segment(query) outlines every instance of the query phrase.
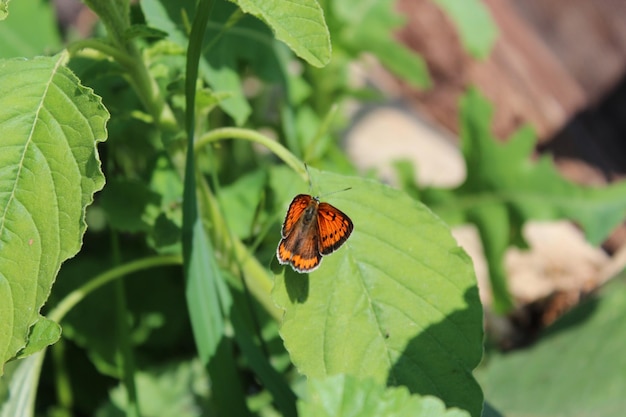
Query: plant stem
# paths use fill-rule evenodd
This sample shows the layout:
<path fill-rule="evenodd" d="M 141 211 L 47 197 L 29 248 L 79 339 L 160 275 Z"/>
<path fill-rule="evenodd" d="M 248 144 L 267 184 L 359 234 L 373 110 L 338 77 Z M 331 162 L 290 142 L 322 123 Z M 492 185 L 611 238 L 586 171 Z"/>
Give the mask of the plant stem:
<path fill-rule="evenodd" d="M 127 300 L 124 281 L 118 280 L 114 282 L 115 292 L 116 317 L 117 327 L 117 336 L 119 343 L 119 352 L 121 356 L 123 382 L 126 388 L 128 405 L 127 412 L 127 417 L 140 417 L 141 413 L 138 398 L 135 377 L 135 365 L 130 336 L 130 327 L 128 321 Z M 118 266 L 121 262 L 121 257 L 117 232 L 112 231 L 111 234 L 113 263 Z"/>
<path fill-rule="evenodd" d="M 198 185 L 200 202 L 203 212 L 210 216 L 211 231 L 213 241 L 218 242 L 224 242 L 224 249 L 232 251 L 232 262 L 236 262 L 236 267 L 230 267 L 233 276 L 241 276 L 245 283 L 240 283 L 240 285 L 245 285 L 270 315 L 278 321 L 282 318 L 283 311 L 276 307 L 270 296 L 273 283 L 266 269 L 261 265 L 248 248 L 239 239 L 229 232 L 226 222 L 222 212 L 219 208 L 216 199 L 212 193 L 206 181 L 200 181 Z"/>
<path fill-rule="evenodd" d="M 54 373 L 55 389 L 58 407 L 55 411 L 55 415 L 60 417 L 65 416 L 70 417 L 73 401 L 73 396 L 69 377 L 66 366 L 65 357 L 65 343 L 64 339 L 60 339 L 57 343 L 51 346 L 51 357 L 55 371 Z"/>
<path fill-rule="evenodd" d="M 59 323 L 70 310 L 92 292 L 104 285 L 110 282 L 123 277 L 134 272 L 150 268 L 168 265 L 182 265 L 182 258 L 178 255 L 160 255 L 130 262 L 111 269 L 99 275 L 67 295 L 49 314 L 48 318 Z"/>
<path fill-rule="evenodd" d="M 198 138 L 194 145 L 196 153 L 203 147 L 212 142 L 224 139 L 240 139 L 258 143 L 266 147 L 289 166 L 307 182 L 308 176 L 306 169 L 299 159 L 286 148 L 276 141 L 255 131 L 249 129 L 228 127 L 215 129 L 204 134 Z"/>

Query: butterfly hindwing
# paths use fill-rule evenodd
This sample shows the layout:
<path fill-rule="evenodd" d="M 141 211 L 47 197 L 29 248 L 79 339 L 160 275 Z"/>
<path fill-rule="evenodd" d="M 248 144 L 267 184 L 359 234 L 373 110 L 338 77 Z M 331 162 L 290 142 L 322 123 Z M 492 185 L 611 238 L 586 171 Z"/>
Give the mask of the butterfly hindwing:
<path fill-rule="evenodd" d="M 331 253 L 338 249 L 349 237 L 353 229 L 353 224 L 349 217 L 333 206 L 327 203 L 320 203 L 318 209 L 318 218 L 317 218 L 319 234 L 319 251 L 323 256 Z"/>
<path fill-rule="evenodd" d="M 319 237 L 316 228 L 313 227 L 308 229 L 304 228 L 297 228 L 285 238 L 281 240 L 277 250 L 277 258 L 281 264 L 287 264 L 291 263 L 292 267 L 299 272 L 309 272 L 315 269 L 320 264 L 322 256 L 319 251 L 318 247 Z"/>

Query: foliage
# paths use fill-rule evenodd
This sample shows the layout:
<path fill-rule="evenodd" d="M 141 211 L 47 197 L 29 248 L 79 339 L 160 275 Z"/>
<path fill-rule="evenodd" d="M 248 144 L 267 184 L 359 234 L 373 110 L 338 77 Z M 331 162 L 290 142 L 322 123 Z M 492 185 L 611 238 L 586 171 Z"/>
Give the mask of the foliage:
<path fill-rule="evenodd" d="M 105 124 L 109 114 L 92 91 L 81 86 L 76 78 L 64 65 L 68 55 L 62 53 L 56 57 L 35 59 L 29 62 L 16 59 L 4 61 L 0 65 L 2 80 L 0 91 L 0 104 L 4 110 L 0 122 L 3 133 L 2 152 L 0 158 L 2 174 L 0 230 L 2 255 L 0 266 L 3 278 L 0 285 L 3 302 L 0 311 L 3 339 L 0 345 L 0 357 L 4 363 L 25 347 L 30 327 L 43 319 L 37 314 L 48 297 L 49 290 L 62 262 L 78 253 L 86 225 L 84 221 L 85 207 L 92 202 L 94 192 L 102 188 L 104 180 L 96 154 L 96 143 L 105 139 Z M 41 341 L 42 332 L 37 330 L 39 349 L 57 340 L 59 332 L 43 332 L 50 337 Z"/>
<path fill-rule="evenodd" d="M 454 0 L 435 0 L 448 14 L 456 23 L 460 38 L 467 51 L 477 58 L 483 58 L 487 56 L 490 51 L 497 36 L 497 28 L 492 24 L 490 16 L 485 3 L 480 2 L 468 1 L 459 2 Z M 476 28 L 481 28 L 481 30 L 476 30 Z"/>
<path fill-rule="evenodd" d="M 506 283 L 506 277 L 502 263 L 505 251 L 511 245 L 523 246 L 522 227 L 529 220 L 571 219 L 581 227 L 589 241 L 594 244 L 600 244 L 626 216 L 626 183 L 622 182 L 602 188 L 585 187 L 574 184 L 561 177 L 548 156 L 541 156 L 535 162 L 531 159 L 535 141 L 532 129 L 524 128 L 513 135 L 504 143 L 499 143 L 490 132 L 491 106 L 476 90 L 470 90 L 461 102 L 462 116 L 461 146 L 467 167 L 467 178 L 461 186 L 452 190 L 431 188 L 415 189 L 404 173 L 405 181 L 415 194 L 449 224 L 474 223 L 478 228 L 488 263 L 496 310 L 504 312 L 512 307 Z"/>
<path fill-rule="evenodd" d="M 590 299 L 585 301 L 555 323 L 542 334 L 539 342 L 529 349 L 505 355 L 494 355 L 479 374 L 487 396 L 494 407 L 507 415 L 557 416 L 613 416 L 620 413 L 624 406 L 624 398 L 621 394 L 624 386 L 623 373 L 626 365 L 622 351 L 625 338 L 623 327 L 626 311 L 626 287 L 623 273 Z M 530 396 L 534 401 L 527 401 Z"/>
<path fill-rule="evenodd" d="M 10 3 L 8 18 L 0 23 L 0 128 L 0 334 L 3 374 L 0 416 L 34 415 L 37 387 L 53 387 L 37 404 L 55 415 L 225 415 L 318 415 L 317 409 L 340 402 L 360 408 L 363 394 L 376 403 L 382 415 L 412 411 L 426 415 L 480 415 L 484 398 L 472 374 L 482 355 L 482 313 L 471 262 L 453 240 L 447 226 L 421 203 L 396 190 L 356 177 L 337 141 L 343 102 L 364 95 L 348 83 L 348 66 L 363 53 L 370 53 L 412 85 L 427 86 L 430 80 L 422 61 L 392 39 L 389 33 L 402 23 L 389 0 L 317 2 L 190 1 L 144 0 L 134 7 L 126 0 L 84 1 L 99 17 L 107 37 L 78 40 L 51 58 L 33 57 L 61 47 L 47 2 L 27 10 L 27 1 Z M 318 195 L 352 187 L 327 199 L 349 214 L 356 225 L 352 238 L 313 273 L 302 276 L 275 263 L 281 218 L 293 194 L 307 191 L 308 181 Z M 472 54 L 485 56 L 495 32 L 489 23 L 469 32 L 461 14 L 451 11 Z M 44 365 L 45 347 L 59 339 L 59 322 L 64 334 Z M 470 17 L 486 21 L 480 12 Z"/>
<path fill-rule="evenodd" d="M 563 180 L 545 157 L 532 162 L 533 135 L 525 128 L 501 145 L 489 133 L 491 106 L 474 90 L 462 99 L 461 138 L 469 177 L 457 190 L 419 189 L 405 173 L 403 192 L 357 177 L 335 138 L 344 124 L 342 109 L 346 100 L 368 96 L 349 83 L 348 67 L 364 53 L 374 54 L 383 64 L 413 86 L 426 87 L 430 82 L 424 62 L 389 36 L 402 22 L 389 0 L 317 2 L 185 1 L 143 0 L 138 7 L 125 0 L 85 1 L 99 16 L 107 37 L 72 41 L 67 49 L 47 58 L 34 56 L 62 49 L 49 3 L 0 2 L 0 39 L 0 128 L 0 351 L 3 365 L 0 383 L 0 416 L 61 415 L 275 415 L 480 415 L 484 397 L 472 373 L 482 355 L 482 313 L 470 259 L 455 244 L 446 225 L 415 197 L 452 225 L 468 221 L 477 224 L 486 252 L 498 309 L 511 307 L 501 257 L 509 244 L 523 245 L 521 229 L 529 219 L 570 218 L 579 224 L 591 242 L 599 243 L 624 216 L 624 184 L 597 189 L 580 187 Z M 489 357 L 479 375 L 492 406 L 508 413 L 540 415 L 614 414 L 620 407 L 619 325 L 624 308 L 622 283 L 617 282 L 548 331 L 536 347 L 520 353 Z M 283 213 L 294 195 L 308 190 L 346 211 L 356 225 L 353 235 L 336 254 L 325 257 L 319 270 L 304 276 L 278 265 L 274 257 Z M 486 57 L 497 33 L 480 1 L 437 1 L 457 25 L 462 43 L 473 56 Z M 554 381 L 546 391 L 540 381 Z"/>

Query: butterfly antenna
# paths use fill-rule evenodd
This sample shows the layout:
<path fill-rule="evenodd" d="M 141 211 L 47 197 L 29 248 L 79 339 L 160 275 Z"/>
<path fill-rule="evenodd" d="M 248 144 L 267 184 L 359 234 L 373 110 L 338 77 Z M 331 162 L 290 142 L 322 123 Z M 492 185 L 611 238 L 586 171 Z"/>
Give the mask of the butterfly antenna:
<path fill-rule="evenodd" d="M 341 192 L 347 191 L 353 188 L 351 187 L 346 187 L 348 188 L 333 191 L 329 192 L 318 197 L 320 198 L 327 197 L 327 196 Z"/>
<path fill-rule="evenodd" d="M 307 175 L 309 186 L 309 193 L 312 193 L 312 181 L 311 176 L 308 169 L 308 166 L 305 162 L 304 165 Z"/>
<path fill-rule="evenodd" d="M 304 165 L 307 174 L 309 185 L 309 193 L 313 195 L 312 189 L 313 191 L 312 179 L 310 173 L 308 169 L 308 166 L 305 162 Z M 347 188 L 330 192 L 322 195 L 317 198 L 327 197 L 326 196 L 345 191 L 349 190 L 353 187 L 347 187 Z"/>

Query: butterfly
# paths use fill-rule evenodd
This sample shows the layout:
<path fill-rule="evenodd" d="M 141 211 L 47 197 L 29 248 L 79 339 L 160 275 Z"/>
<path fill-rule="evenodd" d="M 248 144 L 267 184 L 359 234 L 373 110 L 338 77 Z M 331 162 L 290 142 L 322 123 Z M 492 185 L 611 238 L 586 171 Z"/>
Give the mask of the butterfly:
<path fill-rule="evenodd" d="M 282 264 L 290 264 L 295 271 L 303 273 L 315 270 L 320 264 L 323 255 L 327 255 L 338 249 L 349 237 L 353 229 L 353 223 L 347 215 L 328 203 L 320 202 L 319 198 L 304 194 L 300 194 L 293 199 L 288 209 L 282 226 L 281 239 L 277 249 L 277 259 Z"/>

